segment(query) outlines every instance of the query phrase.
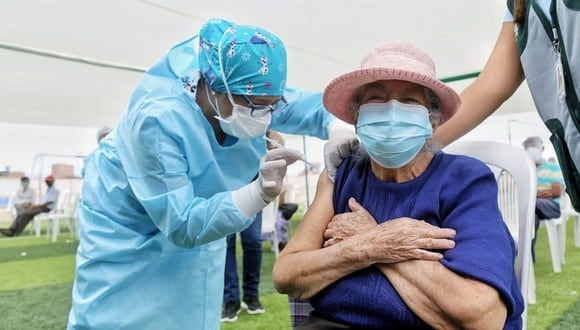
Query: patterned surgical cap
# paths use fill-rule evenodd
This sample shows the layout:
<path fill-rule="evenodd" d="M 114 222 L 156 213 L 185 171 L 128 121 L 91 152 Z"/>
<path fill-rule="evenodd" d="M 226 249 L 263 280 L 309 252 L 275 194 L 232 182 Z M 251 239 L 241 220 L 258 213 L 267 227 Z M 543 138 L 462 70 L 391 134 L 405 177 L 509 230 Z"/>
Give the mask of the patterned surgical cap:
<path fill-rule="evenodd" d="M 258 27 L 235 24 L 221 19 L 211 19 L 201 27 L 199 35 L 200 48 L 199 61 L 201 74 L 215 92 L 227 93 L 229 87 L 230 94 L 239 95 L 280 96 L 284 94 L 287 76 L 287 59 L 285 47 L 280 39 L 272 33 Z"/>

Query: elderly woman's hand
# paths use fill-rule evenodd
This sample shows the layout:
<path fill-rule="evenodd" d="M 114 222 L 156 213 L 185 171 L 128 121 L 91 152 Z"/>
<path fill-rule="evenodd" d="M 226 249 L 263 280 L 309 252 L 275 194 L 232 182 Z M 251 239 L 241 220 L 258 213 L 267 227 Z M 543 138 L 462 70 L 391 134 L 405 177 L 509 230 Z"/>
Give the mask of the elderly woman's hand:
<path fill-rule="evenodd" d="M 431 225 L 424 221 L 405 217 L 384 222 L 377 225 L 375 229 L 358 236 L 360 246 L 367 251 L 370 259 L 376 260 L 377 263 L 394 263 L 402 261 L 414 259 L 431 260 L 438 260 L 443 257 L 442 253 L 436 251 L 439 250 L 446 250 L 454 247 L 455 243 L 452 239 L 455 235 L 455 230 L 447 228 L 442 228 Z"/>
<path fill-rule="evenodd" d="M 347 212 L 333 216 L 324 233 L 324 248 L 335 244 L 347 238 L 366 231 L 371 230 L 377 226 L 376 220 L 370 215 L 364 207 L 357 202 L 354 198 L 349 198 L 349 206 L 352 212 Z"/>
<path fill-rule="evenodd" d="M 352 211 L 333 216 L 324 233 L 324 247 L 330 246 L 350 238 L 358 249 L 365 250 L 368 257 L 378 263 L 392 263 L 414 259 L 431 260 L 439 260 L 444 256 L 440 253 L 435 251 L 449 249 L 454 247 L 455 243 L 452 239 L 455 235 L 455 230 L 447 228 L 441 228 L 431 225 L 424 221 L 406 217 L 395 219 L 378 224 L 371 214 L 353 198 L 349 198 L 349 206 Z"/>

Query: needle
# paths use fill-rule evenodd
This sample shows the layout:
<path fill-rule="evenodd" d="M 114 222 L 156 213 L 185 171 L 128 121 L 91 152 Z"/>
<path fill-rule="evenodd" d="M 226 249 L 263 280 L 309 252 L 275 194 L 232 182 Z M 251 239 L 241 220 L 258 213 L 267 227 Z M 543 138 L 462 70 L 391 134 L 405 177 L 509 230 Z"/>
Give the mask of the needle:
<path fill-rule="evenodd" d="M 277 141 L 267 137 L 268 136 L 264 136 L 264 139 L 270 143 L 276 148 L 283 148 L 284 146 Z M 302 157 L 300 160 L 304 162 L 307 165 L 312 168 L 314 168 L 313 164 L 311 163 L 307 160 L 305 155 L 302 155 Z"/>

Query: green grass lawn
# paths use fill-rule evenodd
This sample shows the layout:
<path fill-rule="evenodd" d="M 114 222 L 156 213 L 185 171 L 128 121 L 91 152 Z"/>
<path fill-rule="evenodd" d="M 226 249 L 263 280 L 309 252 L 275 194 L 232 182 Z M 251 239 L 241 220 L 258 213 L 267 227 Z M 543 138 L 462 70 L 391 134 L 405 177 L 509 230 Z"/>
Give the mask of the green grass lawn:
<path fill-rule="evenodd" d="M 71 240 L 68 234 L 64 232 L 56 243 L 52 243 L 43 237 L 24 236 L 16 238 L 0 238 L 0 307 L 3 317 L 0 327 L 1 330 L 56 329 L 65 328 L 71 301 L 71 290 L 74 273 L 74 254 L 78 242 Z M 566 261 L 561 273 L 553 273 L 550 259 L 545 229 L 540 229 L 536 250 L 538 259 L 535 265 L 537 288 L 537 304 L 529 306 L 528 330 L 557 329 L 580 329 L 580 301 L 577 296 L 580 291 L 580 249 L 573 246 L 572 222 L 568 221 Z M 266 314 L 251 316 L 242 311 L 237 322 L 221 324 L 223 330 L 249 330 L 272 329 L 283 330 L 290 329 L 290 318 L 287 297 L 276 293 L 273 287 L 271 273 L 274 256 L 265 242 L 262 270 L 262 279 L 260 287 L 261 299 L 266 309 Z M 295 228 L 298 222 L 298 217 L 294 217 L 291 227 Z"/>
<path fill-rule="evenodd" d="M 577 302 L 579 301 L 578 292 L 580 292 L 580 257 L 580 248 L 574 247 L 573 228 L 573 221 L 567 221 L 566 262 L 562 267 L 562 273 L 554 273 L 552 268 L 546 232 L 544 228 L 540 228 L 538 235 L 536 250 L 536 255 L 535 272 L 537 284 L 537 304 L 529 306 L 529 329 L 580 329 L 580 322 L 575 322 L 580 316 L 580 306 Z"/>

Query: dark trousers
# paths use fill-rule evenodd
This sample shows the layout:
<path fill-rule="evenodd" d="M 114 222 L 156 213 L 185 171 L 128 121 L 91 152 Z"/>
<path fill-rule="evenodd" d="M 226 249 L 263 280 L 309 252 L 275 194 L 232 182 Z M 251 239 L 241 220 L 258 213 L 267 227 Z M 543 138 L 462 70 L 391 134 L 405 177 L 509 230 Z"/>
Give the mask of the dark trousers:
<path fill-rule="evenodd" d="M 545 198 L 536 198 L 535 219 L 535 232 L 534 237 L 532 241 L 532 257 L 535 262 L 535 246 L 536 238 L 538 230 L 540 224 L 540 220 L 558 218 L 561 214 L 560 205 L 551 199 Z"/>
<path fill-rule="evenodd" d="M 21 212 L 17 216 L 14 220 L 9 228 L 12 232 L 14 236 L 19 235 L 33 218 L 37 215 L 41 213 L 45 213 L 51 210 L 47 207 L 42 207 L 34 207 Z"/>
<path fill-rule="evenodd" d="M 262 221 L 262 213 L 259 212 L 254 221 L 249 227 L 240 233 L 243 255 L 242 261 L 243 275 L 243 291 L 244 297 L 257 297 L 260 280 L 260 275 L 262 260 L 262 239 L 261 235 Z M 232 234 L 227 237 L 227 248 L 224 281 L 224 302 L 239 302 L 240 298 L 239 281 L 237 269 L 236 252 L 236 234 Z"/>

